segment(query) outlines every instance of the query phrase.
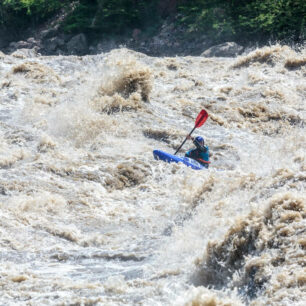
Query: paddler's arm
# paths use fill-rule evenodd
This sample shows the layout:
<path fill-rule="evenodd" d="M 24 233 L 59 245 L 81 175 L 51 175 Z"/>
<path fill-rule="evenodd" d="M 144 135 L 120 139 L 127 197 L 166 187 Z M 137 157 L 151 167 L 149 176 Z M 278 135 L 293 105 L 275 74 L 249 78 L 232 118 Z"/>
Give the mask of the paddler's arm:
<path fill-rule="evenodd" d="M 207 148 L 205 146 L 201 146 L 194 138 L 192 139 L 194 144 L 197 148 L 198 149 L 203 152 L 206 153 L 207 152 Z"/>
<path fill-rule="evenodd" d="M 207 148 L 203 146 L 200 145 L 195 139 L 195 138 L 189 135 L 187 135 L 187 139 L 191 139 L 192 140 L 194 144 L 197 148 L 198 149 L 205 153 L 207 152 Z"/>
<path fill-rule="evenodd" d="M 200 158 L 195 159 L 201 162 L 206 164 L 210 164 L 211 162 L 210 161 L 206 161 Z"/>

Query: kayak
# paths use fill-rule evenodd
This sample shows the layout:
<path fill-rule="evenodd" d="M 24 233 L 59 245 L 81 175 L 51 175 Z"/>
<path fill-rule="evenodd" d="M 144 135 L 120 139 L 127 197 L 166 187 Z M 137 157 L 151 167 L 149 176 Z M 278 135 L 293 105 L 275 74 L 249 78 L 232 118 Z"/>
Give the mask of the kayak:
<path fill-rule="evenodd" d="M 179 156 L 174 155 L 160 150 L 154 150 L 153 153 L 155 159 L 158 160 L 162 160 L 169 163 L 175 162 L 173 163 L 182 163 L 193 169 L 198 170 L 207 169 L 195 160 L 187 157 Z"/>

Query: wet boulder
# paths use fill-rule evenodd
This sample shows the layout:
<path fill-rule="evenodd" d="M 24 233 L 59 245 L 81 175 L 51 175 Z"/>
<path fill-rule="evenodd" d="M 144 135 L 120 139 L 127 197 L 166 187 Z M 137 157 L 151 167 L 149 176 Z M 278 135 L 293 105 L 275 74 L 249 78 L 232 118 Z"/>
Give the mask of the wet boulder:
<path fill-rule="evenodd" d="M 48 39 L 44 45 L 45 45 L 45 49 L 48 54 L 53 53 L 58 49 L 59 49 L 65 45 L 65 41 L 62 38 L 58 37 L 54 37 L 49 39 Z"/>
<path fill-rule="evenodd" d="M 29 37 L 26 41 L 31 47 L 33 47 L 39 44 L 39 41 L 37 40 L 33 37 Z"/>
<path fill-rule="evenodd" d="M 234 57 L 242 53 L 243 49 L 243 47 L 234 42 L 226 42 L 212 47 L 204 51 L 201 55 L 201 56 L 208 57 Z"/>
<path fill-rule="evenodd" d="M 29 49 L 33 49 L 31 50 L 37 49 L 41 46 L 40 45 L 41 42 L 32 37 L 31 37 L 24 41 L 23 40 L 16 42 L 12 42 L 10 43 L 8 48 L 9 52 L 14 52 L 14 51 L 22 49 L 22 50 Z"/>
<path fill-rule="evenodd" d="M 83 33 L 81 33 L 71 38 L 66 45 L 68 54 L 74 54 L 83 55 L 87 52 L 88 48 L 88 45 L 86 37 Z"/>
<path fill-rule="evenodd" d="M 22 48 L 24 49 L 19 49 L 10 54 L 17 58 L 32 58 L 40 56 L 41 55 L 37 52 L 37 48 L 30 49 Z"/>
<path fill-rule="evenodd" d="M 18 49 L 31 48 L 32 44 L 28 42 L 24 41 L 20 41 L 16 42 L 11 42 L 9 45 L 9 49 L 13 51 Z"/>
<path fill-rule="evenodd" d="M 7 46 L 12 39 L 11 35 L 4 30 L 5 29 L 0 29 L 0 47 L 1 49 L 7 47 Z"/>
<path fill-rule="evenodd" d="M 39 35 L 40 35 L 41 39 L 45 40 L 56 36 L 58 33 L 58 29 L 54 28 L 51 28 L 41 31 Z"/>

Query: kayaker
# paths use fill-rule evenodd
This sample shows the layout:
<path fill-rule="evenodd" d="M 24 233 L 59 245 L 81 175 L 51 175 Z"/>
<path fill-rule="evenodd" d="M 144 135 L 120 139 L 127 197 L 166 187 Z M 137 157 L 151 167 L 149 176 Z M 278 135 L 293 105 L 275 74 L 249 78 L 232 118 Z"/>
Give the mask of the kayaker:
<path fill-rule="evenodd" d="M 209 147 L 205 145 L 204 137 L 198 136 L 194 138 L 188 135 L 187 138 L 187 139 L 191 139 L 196 147 L 195 149 L 188 150 L 185 155 L 185 156 L 193 159 L 197 161 L 206 168 L 210 167 L 209 166 L 210 161 L 209 160 Z"/>

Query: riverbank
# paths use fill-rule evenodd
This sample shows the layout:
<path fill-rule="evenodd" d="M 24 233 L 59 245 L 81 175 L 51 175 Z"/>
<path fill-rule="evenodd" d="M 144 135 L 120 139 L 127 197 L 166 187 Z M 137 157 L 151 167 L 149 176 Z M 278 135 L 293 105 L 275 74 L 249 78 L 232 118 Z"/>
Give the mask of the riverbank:
<path fill-rule="evenodd" d="M 54 0 L 46 2 L 33 1 L 16 3 L 9 1 L 0 4 L 0 14 L 3 19 L 0 23 L 0 50 L 8 54 L 23 48 L 32 49 L 43 55 L 91 55 L 108 52 L 113 49 L 124 47 L 152 56 L 197 56 L 206 51 L 205 56 L 234 56 L 258 47 L 278 43 L 282 45 L 299 46 L 304 44 L 305 38 L 305 16 L 306 6 L 304 2 L 296 1 L 294 5 L 289 1 L 287 4 L 265 0 L 260 5 L 255 1 L 251 1 L 247 6 L 235 5 L 228 1 L 218 1 L 210 6 L 205 2 L 199 2 L 170 0 L 162 1 L 156 0 L 149 4 L 141 1 L 131 3 L 127 1 L 117 2 L 109 0 L 103 2 L 97 1 L 62 1 Z M 221 44 L 217 49 L 207 50 Z"/>

